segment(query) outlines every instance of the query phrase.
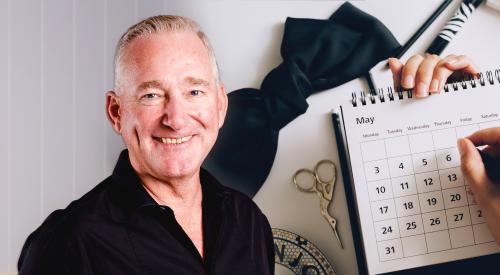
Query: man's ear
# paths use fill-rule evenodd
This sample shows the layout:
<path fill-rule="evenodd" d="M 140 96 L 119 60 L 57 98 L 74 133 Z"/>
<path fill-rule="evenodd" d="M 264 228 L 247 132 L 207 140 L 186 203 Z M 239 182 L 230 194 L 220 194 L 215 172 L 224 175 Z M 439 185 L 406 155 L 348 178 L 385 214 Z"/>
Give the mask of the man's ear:
<path fill-rule="evenodd" d="M 228 106 L 228 99 L 227 95 L 225 91 L 225 88 L 223 84 L 220 84 L 218 94 L 218 103 L 219 123 L 219 128 L 221 128 L 223 124 L 225 119 Z"/>
<path fill-rule="evenodd" d="M 117 95 L 114 91 L 108 91 L 106 94 L 106 113 L 108 118 L 111 123 L 114 130 L 119 134 L 121 133 L 121 116 L 120 103 L 119 99 Z"/>

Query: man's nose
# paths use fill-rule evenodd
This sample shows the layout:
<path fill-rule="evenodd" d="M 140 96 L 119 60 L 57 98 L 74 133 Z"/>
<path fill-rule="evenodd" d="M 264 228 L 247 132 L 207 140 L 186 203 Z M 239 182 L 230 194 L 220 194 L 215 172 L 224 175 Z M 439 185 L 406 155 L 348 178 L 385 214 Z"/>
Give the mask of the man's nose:
<path fill-rule="evenodd" d="M 178 130 L 182 129 L 187 121 L 187 111 L 183 99 L 179 96 L 172 96 L 167 99 L 165 103 L 164 110 L 164 115 L 162 120 L 162 124 L 173 129 L 174 130 Z"/>

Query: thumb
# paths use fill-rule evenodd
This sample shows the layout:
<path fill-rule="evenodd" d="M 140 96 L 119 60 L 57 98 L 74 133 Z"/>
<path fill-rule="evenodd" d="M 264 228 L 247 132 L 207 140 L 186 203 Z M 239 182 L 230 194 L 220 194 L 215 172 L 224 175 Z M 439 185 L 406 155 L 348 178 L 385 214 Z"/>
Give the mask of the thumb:
<path fill-rule="evenodd" d="M 458 148 L 460 152 L 461 160 L 461 168 L 464 176 L 471 185 L 477 185 L 486 182 L 486 171 L 480 155 L 473 143 L 468 139 L 466 138 L 462 138 L 457 141 Z"/>
<path fill-rule="evenodd" d="M 461 70 L 465 72 L 470 74 L 475 75 L 479 74 L 479 71 L 476 66 L 469 57 L 462 55 L 458 56 L 449 56 L 444 59 L 446 62 L 445 61 L 445 65 L 449 70 L 456 71 Z"/>

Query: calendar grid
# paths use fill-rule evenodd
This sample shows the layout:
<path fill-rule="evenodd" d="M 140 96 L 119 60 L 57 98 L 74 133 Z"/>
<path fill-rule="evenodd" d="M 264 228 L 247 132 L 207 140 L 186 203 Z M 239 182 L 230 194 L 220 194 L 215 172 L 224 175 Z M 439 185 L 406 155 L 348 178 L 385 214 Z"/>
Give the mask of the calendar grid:
<path fill-rule="evenodd" d="M 399 226 L 399 222 L 396 220 L 397 227 L 399 232 L 400 237 L 401 235 L 401 231 Z M 387 149 L 385 141 L 384 143 L 384 148 L 385 154 L 387 157 Z M 395 206 L 395 202 L 394 197 L 392 200 Z M 388 166 L 387 160 L 386 158 L 386 163 Z M 380 251 L 379 252 L 380 254 Z"/>
<path fill-rule="evenodd" d="M 361 153 L 361 158 L 363 163 L 365 163 L 365 161 L 363 156 Z M 371 211 L 370 213 L 370 217 L 372 221 L 374 220 Z M 365 186 L 368 188 L 364 191 L 367 193 L 369 193 L 368 186 Z M 365 182 L 368 182 L 366 178 L 366 174 L 365 177 Z"/>
<path fill-rule="evenodd" d="M 372 222 L 375 233 L 379 258 L 381 262 L 427 254 L 494 241 L 486 226 L 482 213 L 469 193 L 470 189 L 461 172 L 458 150 L 456 146 L 456 139 L 461 136 L 457 128 L 463 131 L 473 129 L 478 130 L 481 125 L 473 123 L 456 127 L 449 127 L 386 138 L 380 138 L 360 143 L 361 156 L 365 171 L 364 175 L 370 201 Z"/>
<path fill-rule="evenodd" d="M 449 227 L 447 225 L 447 229 L 445 230 L 444 231 L 448 233 L 448 237 L 450 241 L 449 242 L 450 247 L 452 246 L 451 244 Z M 433 148 L 436 148 L 434 137 L 435 136 L 431 134 L 433 146 Z M 444 202 L 444 196 L 441 192 L 441 195 L 443 199 Z M 443 250 L 439 250 L 442 251 L 447 250 L 445 249 L 441 249 Z M 442 185 L 441 186 L 441 190 L 443 190 Z M 452 128 L 455 130 L 455 134 L 456 133 L 456 129 Z M 456 139 L 456 134 L 455 135 L 455 141 Z M 444 210 L 445 211 L 445 215 L 446 215 L 446 211 Z M 452 148 L 454 147 L 449 147 Z M 439 174 L 439 169 L 438 172 Z M 447 129 L 449 129 L 448 127 Z M 435 152 L 434 153 L 435 155 Z M 426 239 L 427 241 L 427 238 Z"/>

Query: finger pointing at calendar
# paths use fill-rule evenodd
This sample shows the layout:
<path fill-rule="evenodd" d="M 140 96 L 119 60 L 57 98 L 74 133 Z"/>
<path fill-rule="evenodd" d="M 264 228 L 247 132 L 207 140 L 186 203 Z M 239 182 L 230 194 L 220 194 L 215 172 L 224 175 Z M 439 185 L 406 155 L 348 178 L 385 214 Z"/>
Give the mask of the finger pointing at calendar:
<path fill-rule="evenodd" d="M 500 158 L 500 127 L 481 130 L 476 132 L 467 138 L 459 139 L 458 146 L 461 156 L 461 165 L 464 176 L 470 183 L 475 199 L 482 209 L 490 230 L 494 236 L 496 241 L 500 244 L 500 184 L 492 182 L 488 176 L 484 165 L 480 155 L 475 146 L 488 145 L 486 149 L 493 157 Z M 500 169 L 500 167 L 491 167 L 488 169 Z"/>
<path fill-rule="evenodd" d="M 409 58 L 405 65 L 395 58 L 389 58 L 388 63 L 393 74 L 394 84 L 395 87 L 401 87 L 408 90 L 412 88 L 416 97 L 425 97 L 432 93 L 439 93 L 443 88 L 448 78 L 454 74 L 464 74 L 475 75 L 479 73 L 476 67 L 468 57 L 463 55 L 449 55 L 443 59 L 436 55 L 425 54 L 425 56 L 417 54 Z"/>

